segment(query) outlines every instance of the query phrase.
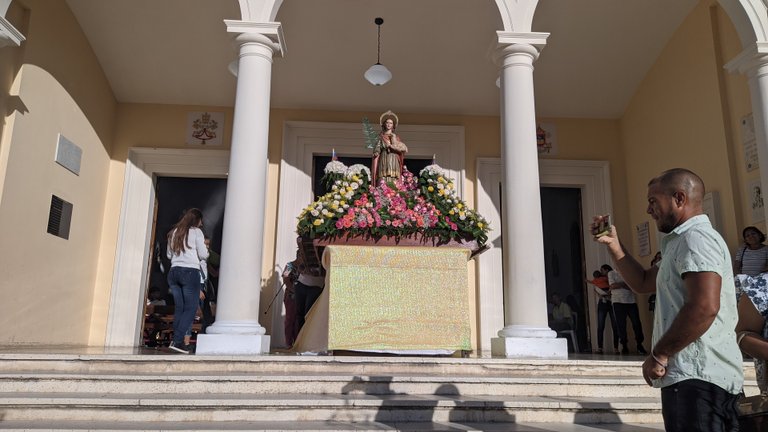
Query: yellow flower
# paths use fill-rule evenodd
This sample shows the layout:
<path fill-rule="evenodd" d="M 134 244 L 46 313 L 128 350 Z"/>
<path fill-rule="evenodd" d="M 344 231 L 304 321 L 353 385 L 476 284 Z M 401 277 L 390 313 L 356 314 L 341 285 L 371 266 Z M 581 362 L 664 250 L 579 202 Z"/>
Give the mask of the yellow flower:
<path fill-rule="evenodd" d="M 484 224 L 482 222 L 478 222 L 477 224 L 478 228 L 483 228 Z"/>
<path fill-rule="evenodd" d="M 442 189 L 438 190 L 438 195 L 442 196 L 443 194 L 444 196 L 444 191 L 445 190 Z"/>
<path fill-rule="evenodd" d="M 463 204 L 459 203 L 458 202 L 457 206 L 460 210 L 461 209 L 463 208 Z"/>
<path fill-rule="evenodd" d="M 445 179 L 441 176 L 439 178 L 438 176 L 438 181 L 442 183 L 445 183 Z"/>
<path fill-rule="evenodd" d="M 352 176 L 352 180 L 356 182 L 360 181 L 359 180 L 359 177 L 357 175 L 353 175 L 355 176 Z"/>
<path fill-rule="evenodd" d="M 454 187 L 452 183 L 448 183 L 446 187 L 449 189 L 453 189 L 453 187 Z"/>
<path fill-rule="evenodd" d="M 449 212 L 450 215 L 454 215 L 455 213 L 455 212 L 452 208 Z"/>
<path fill-rule="evenodd" d="M 432 186 L 428 186 L 427 190 L 430 192 L 433 192 L 434 191 L 434 187 Z"/>
<path fill-rule="evenodd" d="M 322 224 L 323 223 L 323 219 L 316 219 L 313 221 L 313 225 L 316 226 L 318 226 Z"/>

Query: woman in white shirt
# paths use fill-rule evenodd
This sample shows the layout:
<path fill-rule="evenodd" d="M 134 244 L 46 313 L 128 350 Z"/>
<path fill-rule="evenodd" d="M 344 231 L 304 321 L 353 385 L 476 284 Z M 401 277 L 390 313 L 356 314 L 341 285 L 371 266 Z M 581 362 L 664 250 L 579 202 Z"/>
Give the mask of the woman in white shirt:
<path fill-rule="evenodd" d="M 742 235 L 745 243 L 736 253 L 734 257 L 734 274 L 745 274 L 751 276 L 755 276 L 761 273 L 768 271 L 768 247 L 762 243 L 766 240 L 766 236 L 757 228 L 753 226 L 749 226 L 743 229 Z"/>
<path fill-rule="evenodd" d="M 201 261 L 208 258 L 209 252 L 204 242 L 204 235 L 201 229 L 203 216 L 199 209 L 194 208 L 186 211 L 182 217 L 172 228 L 168 234 L 167 256 L 171 261 L 171 266 L 168 276 L 168 282 L 175 301 L 175 312 L 173 326 L 173 340 L 170 345 L 170 349 L 185 354 L 190 352 L 189 335 L 199 303 L 204 297 L 201 269 Z"/>

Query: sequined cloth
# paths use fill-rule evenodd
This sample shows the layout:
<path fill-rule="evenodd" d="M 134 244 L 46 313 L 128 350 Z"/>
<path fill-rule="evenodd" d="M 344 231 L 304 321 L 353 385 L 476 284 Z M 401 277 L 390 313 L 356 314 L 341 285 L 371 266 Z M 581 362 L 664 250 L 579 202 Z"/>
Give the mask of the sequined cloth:
<path fill-rule="evenodd" d="M 296 345 L 296 350 L 323 351 L 323 345 L 329 350 L 471 350 L 467 266 L 470 250 L 460 248 L 428 247 L 332 246 L 327 246 L 322 261 L 327 270 L 326 287 L 307 317 L 307 321 Z M 327 337 L 327 344 L 323 343 L 324 332 Z M 322 328 L 327 322 L 327 332 Z"/>

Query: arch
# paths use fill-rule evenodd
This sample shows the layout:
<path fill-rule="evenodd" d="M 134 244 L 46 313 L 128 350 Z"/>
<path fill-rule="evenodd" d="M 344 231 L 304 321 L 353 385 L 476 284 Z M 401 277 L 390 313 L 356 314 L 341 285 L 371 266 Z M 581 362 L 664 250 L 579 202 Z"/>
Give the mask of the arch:
<path fill-rule="evenodd" d="M 726 12 L 735 26 L 740 38 L 742 44 L 742 48 L 745 49 L 756 43 L 764 42 L 768 42 L 768 2 L 765 0 L 718 0 L 719 4 Z"/>
<path fill-rule="evenodd" d="M 533 16 L 539 0 L 494 0 L 500 13 L 505 31 L 509 32 L 524 33 L 531 32 Z"/>
<path fill-rule="evenodd" d="M 281 5 L 284 0 L 238 0 L 240 6 L 241 16 L 241 20 L 245 21 L 262 22 L 273 22 Z"/>

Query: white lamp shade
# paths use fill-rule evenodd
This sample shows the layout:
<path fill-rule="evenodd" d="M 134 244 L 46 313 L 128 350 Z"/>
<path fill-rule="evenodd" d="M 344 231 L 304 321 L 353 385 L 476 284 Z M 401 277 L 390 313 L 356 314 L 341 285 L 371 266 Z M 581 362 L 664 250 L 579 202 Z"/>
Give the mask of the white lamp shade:
<path fill-rule="evenodd" d="M 367 81 L 374 85 L 378 86 L 383 85 L 390 81 L 392 77 L 392 73 L 383 65 L 377 63 L 372 66 L 365 72 L 364 76 Z"/>

